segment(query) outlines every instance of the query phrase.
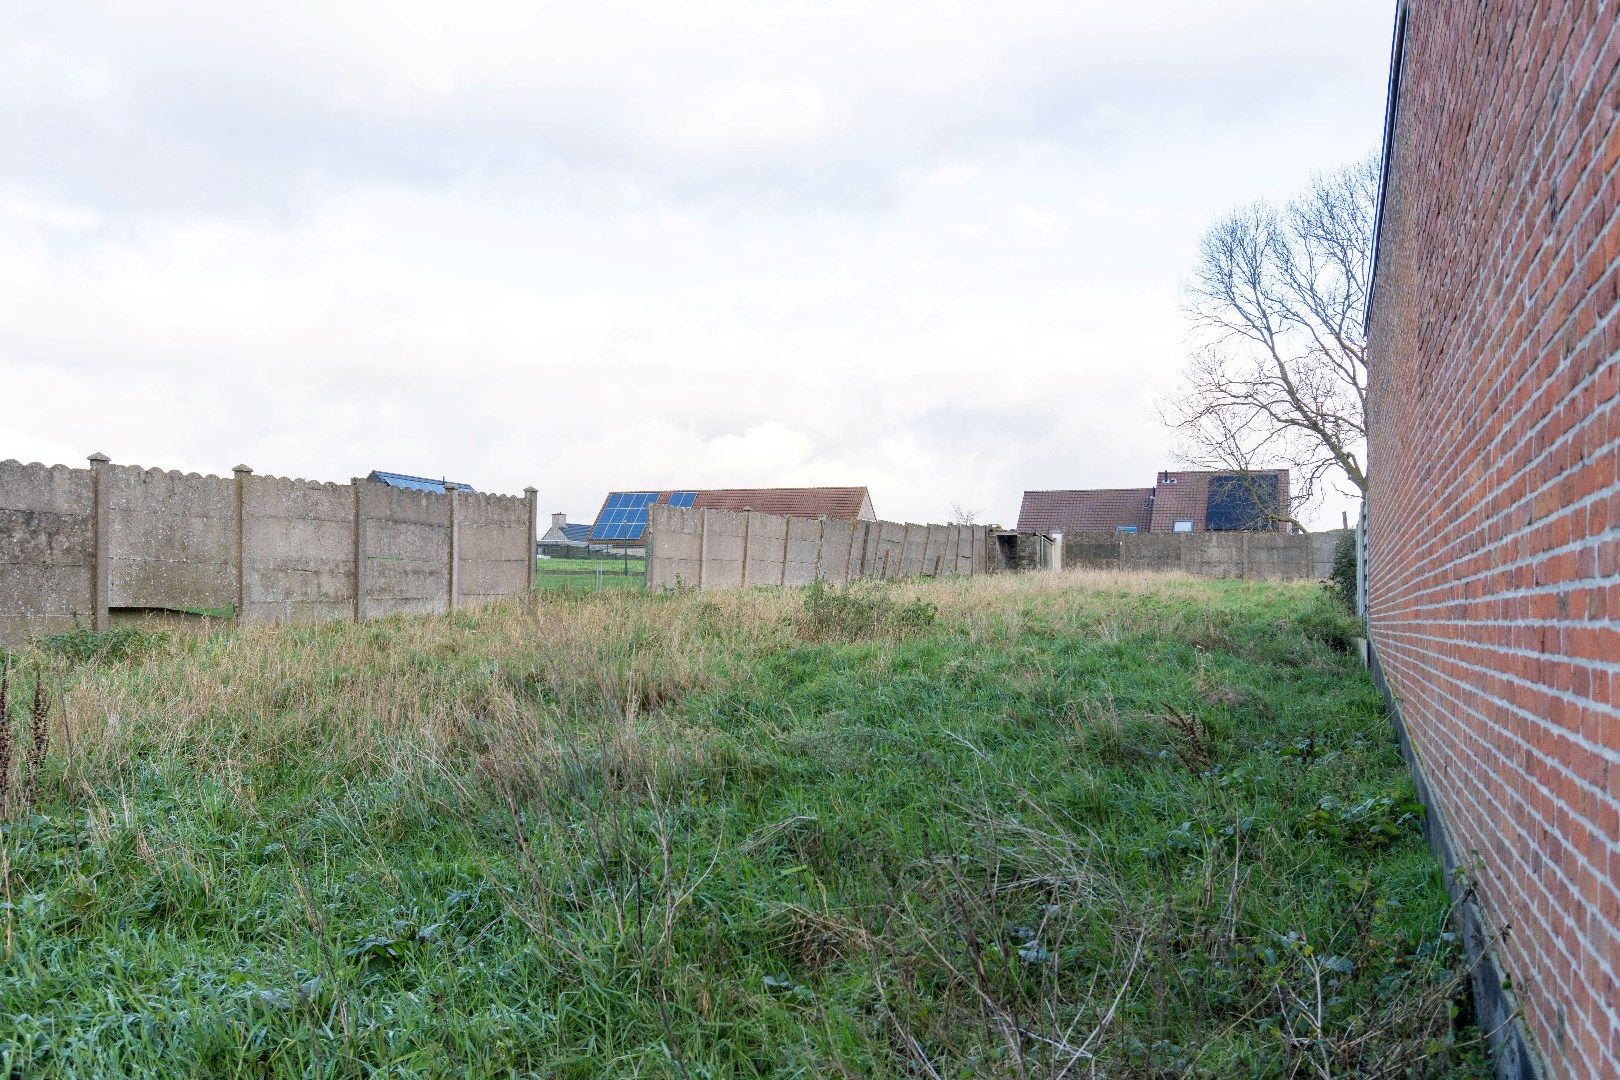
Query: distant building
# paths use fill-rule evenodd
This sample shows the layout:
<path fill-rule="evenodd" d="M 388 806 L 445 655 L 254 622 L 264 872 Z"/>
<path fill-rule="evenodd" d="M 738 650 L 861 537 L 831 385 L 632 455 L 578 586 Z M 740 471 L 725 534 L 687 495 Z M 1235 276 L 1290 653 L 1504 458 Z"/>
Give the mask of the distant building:
<path fill-rule="evenodd" d="M 545 534 L 538 539 L 539 555 L 552 558 L 587 557 L 591 555 L 605 553 L 610 550 L 607 544 L 592 544 L 590 537 L 592 525 L 588 523 L 569 523 L 564 512 L 551 514 L 551 525 Z"/>
<path fill-rule="evenodd" d="M 367 477 L 368 481 L 380 483 L 400 489 L 421 491 L 444 494 L 447 487 L 453 487 L 465 491 L 474 491 L 471 485 L 452 482 L 442 479 L 437 479 L 373 470 Z"/>
<path fill-rule="evenodd" d="M 808 487 L 804 488 L 758 488 L 658 491 L 616 491 L 608 494 L 590 531 L 590 539 L 595 542 L 635 548 L 641 546 L 650 507 L 656 505 L 732 511 L 753 511 L 791 517 L 831 519 L 849 521 L 875 521 L 876 517 L 867 487 Z"/>
<path fill-rule="evenodd" d="M 1159 473 L 1155 487 L 1139 489 L 1082 489 L 1025 491 L 1018 522 L 1018 531 L 1039 533 L 1108 532 L 1137 533 L 1224 531 L 1292 531 L 1293 525 L 1289 518 L 1289 477 L 1286 469 L 1244 472 L 1228 471 L 1167 471 Z"/>

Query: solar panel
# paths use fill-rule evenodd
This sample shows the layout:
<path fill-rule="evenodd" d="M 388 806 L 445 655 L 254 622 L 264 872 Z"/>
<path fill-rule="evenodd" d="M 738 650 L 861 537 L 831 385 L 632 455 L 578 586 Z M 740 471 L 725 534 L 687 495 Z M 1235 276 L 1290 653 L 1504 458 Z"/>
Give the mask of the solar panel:
<path fill-rule="evenodd" d="M 659 499 L 660 492 L 620 492 L 610 494 L 592 530 L 592 540 L 636 540 L 641 538 L 646 528 L 649 507 Z"/>
<path fill-rule="evenodd" d="M 680 508 L 689 508 L 694 505 L 696 497 L 696 492 L 687 491 L 685 492 L 676 492 L 671 495 L 669 501 L 669 506 Z"/>
<path fill-rule="evenodd" d="M 1271 516 L 1280 502 L 1277 476 L 1273 474 L 1213 476 L 1209 483 L 1206 511 L 1206 528 L 1211 531 L 1254 531 L 1267 529 L 1274 521 Z"/>

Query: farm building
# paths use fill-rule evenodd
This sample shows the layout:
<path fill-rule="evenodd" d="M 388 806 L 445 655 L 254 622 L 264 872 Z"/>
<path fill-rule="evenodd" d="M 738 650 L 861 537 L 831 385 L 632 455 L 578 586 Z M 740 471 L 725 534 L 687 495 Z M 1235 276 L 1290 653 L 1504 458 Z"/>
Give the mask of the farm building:
<path fill-rule="evenodd" d="M 471 492 L 475 490 L 471 485 L 448 481 L 444 479 L 435 479 L 403 474 L 374 470 L 366 476 L 368 481 L 384 484 L 395 488 L 444 494 L 448 488 Z"/>
<path fill-rule="evenodd" d="M 1289 531 L 1289 478 L 1286 469 L 1247 472 L 1197 471 L 1160 471 L 1154 487 L 1137 489 L 1089 489 L 1024 491 L 1018 523 L 1019 531 L 1036 533 L 1115 532 Z"/>
<path fill-rule="evenodd" d="M 592 544 L 591 539 L 592 524 L 586 523 L 568 523 L 566 513 L 552 513 L 550 529 L 538 539 L 539 554 L 544 557 L 554 558 L 587 557 L 594 554 L 606 553 L 609 549 L 606 544 Z"/>
<path fill-rule="evenodd" d="M 622 547 L 640 548 L 650 506 L 656 505 L 732 511 L 752 511 L 790 517 L 831 519 L 849 521 L 874 521 L 876 517 L 868 489 L 864 487 L 806 487 L 802 488 L 751 488 L 661 491 L 616 491 L 608 494 L 590 531 L 590 540 Z"/>

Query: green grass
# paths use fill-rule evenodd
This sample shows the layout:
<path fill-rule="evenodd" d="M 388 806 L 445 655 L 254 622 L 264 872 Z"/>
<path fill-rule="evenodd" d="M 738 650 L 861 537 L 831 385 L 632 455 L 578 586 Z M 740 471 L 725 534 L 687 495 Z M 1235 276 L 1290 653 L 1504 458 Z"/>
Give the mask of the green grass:
<path fill-rule="evenodd" d="M 578 592 L 596 591 L 602 589 L 640 589 L 644 587 L 646 562 L 642 559 L 549 559 L 537 560 L 536 588 L 549 591 L 568 590 Z"/>
<path fill-rule="evenodd" d="M 0 1076 L 1090 1076 L 1396 1075 L 1477 1075 L 1477 1055 L 1451 1018 L 1457 972 L 1442 881 L 1419 836 L 1419 811 L 1377 695 L 1343 647 L 1355 628 L 1322 590 L 1300 586 L 1031 575 L 854 590 L 758 590 L 733 594 L 543 593 L 537 603 L 437 618 L 136 639 L 24 651 L 11 709 L 22 740 L 33 672 L 45 672 L 54 738 L 34 804 L 22 805 L 16 761 L 0 866 Z"/>

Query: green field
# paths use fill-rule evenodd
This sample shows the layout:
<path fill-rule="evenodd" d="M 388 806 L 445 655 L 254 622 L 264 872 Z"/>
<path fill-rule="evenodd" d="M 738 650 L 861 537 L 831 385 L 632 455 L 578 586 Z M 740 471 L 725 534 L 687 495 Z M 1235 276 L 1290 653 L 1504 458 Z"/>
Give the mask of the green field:
<path fill-rule="evenodd" d="M 550 558 L 537 560 L 536 581 L 537 588 L 548 591 L 569 590 L 578 592 L 628 588 L 639 589 L 644 586 L 645 564 L 644 559 L 567 559 Z"/>
<path fill-rule="evenodd" d="M 1458 970 L 1442 879 L 1421 840 L 1414 796 L 1378 697 L 1347 649 L 1355 624 L 1316 586 L 1042 574 L 876 587 L 669 595 L 564 589 L 480 612 L 305 628 L 231 628 L 206 638 L 135 631 L 69 635 L 17 656 L 11 684 L 13 739 L 0 870 L 0 1076 L 946 1077 L 1480 1075 L 1476 1032 L 1456 1022 Z M 30 702 L 43 677 L 49 750 L 32 753 Z"/>

